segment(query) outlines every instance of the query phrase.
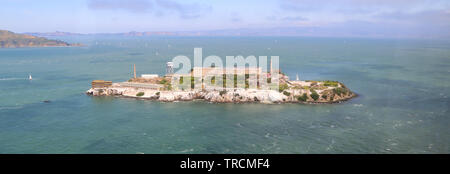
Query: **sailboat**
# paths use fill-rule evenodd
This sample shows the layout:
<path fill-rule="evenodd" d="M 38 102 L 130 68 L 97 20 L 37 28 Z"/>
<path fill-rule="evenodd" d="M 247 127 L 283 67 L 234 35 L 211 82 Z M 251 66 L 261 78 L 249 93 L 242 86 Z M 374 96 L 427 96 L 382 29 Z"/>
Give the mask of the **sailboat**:
<path fill-rule="evenodd" d="M 30 73 L 29 78 L 29 80 L 32 80 L 32 77 Z"/>
<path fill-rule="evenodd" d="M 299 81 L 299 77 L 297 72 L 296 77 L 296 81 Z"/>

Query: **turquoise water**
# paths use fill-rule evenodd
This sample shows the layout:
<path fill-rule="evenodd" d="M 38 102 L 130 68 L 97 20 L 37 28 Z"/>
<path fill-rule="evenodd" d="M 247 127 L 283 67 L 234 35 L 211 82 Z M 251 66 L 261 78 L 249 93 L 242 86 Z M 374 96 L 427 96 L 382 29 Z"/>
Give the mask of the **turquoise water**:
<path fill-rule="evenodd" d="M 84 36 L 58 38 L 67 41 L 84 43 L 86 47 L 60 48 L 34 48 L 0 49 L 0 153 L 450 153 L 450 133 L 450 41 L 328 38 L 248 37 L 119 37 Z M 298 72 L 301 79 L 323 80 L 328 79 L 341 81 L 360 96 L 343 104 L 323 105 L 279 104 L 212 104 L 204 102 L 190 102 L 164 103 L 153 101 L 108 97 L 90 97 L 83 93 L 90 88 L 91 80 L 98 79 L 124 81 L 130 78 L 132 63 L 136 64 L 138 73 L 165 73 L 165 63 L 180 54 L 192 57 L 194 47 L 202 47 L 204 57 L 213 54 L 223 57 L 230 55 L 280 56 L 280 68 L 293 79 Z M 33 81 L 27 80 L 28 74 L 32 74 Z M 44 100 L 52 101 L 45 104 Z"/>

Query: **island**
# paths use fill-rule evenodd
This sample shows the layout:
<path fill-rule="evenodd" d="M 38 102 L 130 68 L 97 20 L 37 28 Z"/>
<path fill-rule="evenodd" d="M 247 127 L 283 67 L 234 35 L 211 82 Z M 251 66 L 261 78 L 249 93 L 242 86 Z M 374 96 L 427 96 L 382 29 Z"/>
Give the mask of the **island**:
<path fill-rule="evenodd" d="M 20 34 L 14 33 L 10 31 L 4 30 L 0 30 L 0 48 L 9 48 L 30 47 L 58 47 L 77 46 L 81 46 L 81 44 L 70 44 L 63 41 L 47 39 L 48 38 L 34 36 L 25 34 Z"/>
<path fill-rule="evenodd" d="M 297 103 L 314 104 L 339 103 L 358 96 L 342 83 L 337 81 L 327 81 L 299 80 L 298 74 L 296 80 L 289 80 L 289 77 L 280 71 L 278 73 L 279 86 L 277 90 L 269 89 L 261 89 L 259 80 L 256 83 L 256 88 L 250 88 L 251 81 L 249 77 L 253 75 L 258 77 L 263 76 L 267 77 L 267 82 L 271 82 L 271 74 L 274 72 L 262 72 L 259 68 L 254 71 L 245 70 L 241 73 L 225 74 L 225 71 L 221 71 L 212 78 L 205 75 L 211 72 L 211 68 L 198 67 L 194 67 L 189 74 L 180 75 L 170 74 L 160 77 L 156 74 L 144 74 L 140 77 L 136 77 L 136 72 L 134 68 L 134 77 L 124 82 L 113 83 L 112 81 L 96 80 L 92 81 L 92 87 L 85 93 L 92 96 L 114 96 L 153 100 L 166 102 L 202 100 L 209 102 L 216 103 Z M 175 80 L 181 84 L 186 81 L 191 82 L 186 86 L 178 85 L 174 87 L 171 82 Z M 203 74 L 199 76 L 194 76 L 193 69 L 203 69 Z M 236 79 L 240 76 L 245 79 L 245 83 L 241 84 L 237 84 Z M 226 86 L 226 80 L 234 78 L 234 85 Z M 223 76 L 223 80 L 220 86 L 214 85 L 219 79 L 214 78 Z M 201 85 L 200 89 L 195 87 L 196 84 Z M 205 81 L 211 81 L 211 83 L 205 83 Z M 227 76 L 232 78 L 226 78 Z"/>

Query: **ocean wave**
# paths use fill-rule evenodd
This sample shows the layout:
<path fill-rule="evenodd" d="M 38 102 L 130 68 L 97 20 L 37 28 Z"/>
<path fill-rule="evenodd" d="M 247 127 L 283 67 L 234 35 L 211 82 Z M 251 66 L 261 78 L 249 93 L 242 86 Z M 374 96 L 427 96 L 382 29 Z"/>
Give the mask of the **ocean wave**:
<path fill-rule="evenodd" d="M 364 105 L 362 104 L 353 104 L 353 106 L 358 107 L 362 107 Z"/>
<path fill-rule="evenodd" d="M 21 106 L 13 106 L 9 107 L 5 106 L 5 107 L 0 106 L 0 110 L 9 110 L 16 109 L 20 109 L 23 107 Z"/>

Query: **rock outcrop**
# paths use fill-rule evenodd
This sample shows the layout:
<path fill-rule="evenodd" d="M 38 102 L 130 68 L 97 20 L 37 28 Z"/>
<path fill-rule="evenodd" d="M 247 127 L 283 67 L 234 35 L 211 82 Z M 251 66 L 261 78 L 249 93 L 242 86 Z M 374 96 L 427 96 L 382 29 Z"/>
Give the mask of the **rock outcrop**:
<path fill-rule="evenodd" d="M 164 91 L 148 89 L 127 88 L 113 85 L 114 87 L 89 89 L 86 93 L 89 95 L 98 96 L 120 96 L 156 100 L 165 102 L 182 101 L 191 101 L 197 99 L 201 99 L 209 102 L 218 103 L 243 103 L 248 102 L 271 103 L 333 103 L 347 100 L 356 96 L 357 95 L 346 88 L 342 87 L 330 89 L 318 90 L 294 89 L 288 89 L 282 92 L 271 90 L 243 89 L 237 89 L 226 91 L 206 91 L 202 90 L 182 91 Z"/>

